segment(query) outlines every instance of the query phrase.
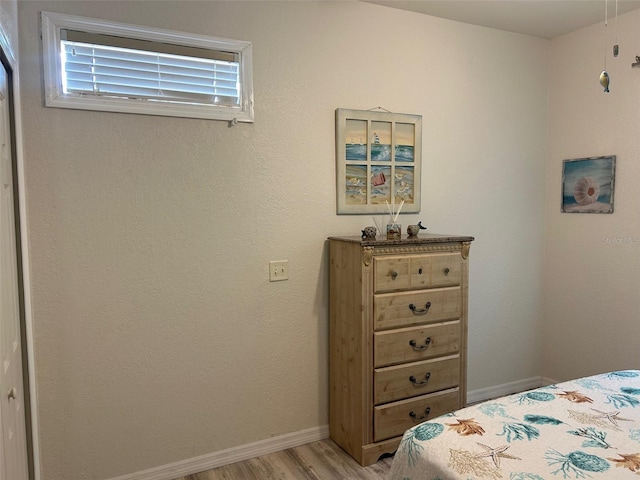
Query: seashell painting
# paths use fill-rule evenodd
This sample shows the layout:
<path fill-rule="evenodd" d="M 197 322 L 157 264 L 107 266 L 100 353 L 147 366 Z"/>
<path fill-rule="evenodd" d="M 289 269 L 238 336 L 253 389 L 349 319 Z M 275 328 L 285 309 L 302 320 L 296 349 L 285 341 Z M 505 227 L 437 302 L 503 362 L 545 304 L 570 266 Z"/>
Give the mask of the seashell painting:
<path fill-rule="evenodd" d="M 564 160 L 563 165 L 562 184 L 563 192 L 561 212 L 569 213 L 613 213 L 615 166 L 616 155 Z"/>
<path fill-rule="evenodd" d="M 579 205 L 587 205 L 596 203 L 600 194 L 600 186 L 594 178 L 590 177 L 581 177 L 576 183 L 574 187 L 574 198 Z"/>

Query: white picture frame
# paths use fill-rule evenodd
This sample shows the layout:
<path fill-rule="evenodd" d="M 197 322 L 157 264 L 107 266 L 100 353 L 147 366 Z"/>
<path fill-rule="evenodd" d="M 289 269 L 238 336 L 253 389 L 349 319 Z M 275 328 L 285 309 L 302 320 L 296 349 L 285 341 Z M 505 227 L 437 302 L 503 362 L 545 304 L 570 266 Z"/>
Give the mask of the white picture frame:
<path fill-rule="evenodd" d="M 394 212 L 403 201 L 402 213 L 419 213 L 421 205 L 422 115 L 416 115 L 377 111 L 345 109 L 339 108 L 336 112 L 336 170 L 337 214 L 386 214 L 390 210 L 388 205 L 395 206 Z"/>

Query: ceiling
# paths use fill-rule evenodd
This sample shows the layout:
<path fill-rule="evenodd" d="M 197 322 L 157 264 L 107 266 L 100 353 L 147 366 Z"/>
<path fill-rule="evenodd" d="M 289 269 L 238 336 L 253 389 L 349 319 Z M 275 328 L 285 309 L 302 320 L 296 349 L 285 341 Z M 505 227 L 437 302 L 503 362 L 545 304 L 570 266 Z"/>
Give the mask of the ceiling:
<path fill-rule="evenodd" d="M 361 0 L 366 2 L 481 26 L 549 39 L 598 23 L 604 23 L 606 5 L 610 28 L 615 23 L 616 0 Z M 640 0 L 617 0 L 617 10 L 619 15 L 640 8 Z"/>

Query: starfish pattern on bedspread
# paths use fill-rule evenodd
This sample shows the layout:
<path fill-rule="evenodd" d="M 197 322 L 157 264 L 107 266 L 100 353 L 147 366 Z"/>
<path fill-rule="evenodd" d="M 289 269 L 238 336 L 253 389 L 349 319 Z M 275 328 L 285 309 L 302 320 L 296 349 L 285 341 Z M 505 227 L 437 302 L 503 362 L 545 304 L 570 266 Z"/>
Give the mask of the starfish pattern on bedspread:
<path fill-rule="evenodd" d="M 522 460 L 519 458 L 505 453 L 505 451 L 511 446 L 507 445 L 503 445 L 498 447 L 493 448 L 482 443 L 476 442 L 479 446 L 483 448 L 485 451 L 476 455 L 477 458 L 487 457 L 491 458 L 496 468 L 500 468 L 500 458 L 504 458 L 518 460 Z"/>

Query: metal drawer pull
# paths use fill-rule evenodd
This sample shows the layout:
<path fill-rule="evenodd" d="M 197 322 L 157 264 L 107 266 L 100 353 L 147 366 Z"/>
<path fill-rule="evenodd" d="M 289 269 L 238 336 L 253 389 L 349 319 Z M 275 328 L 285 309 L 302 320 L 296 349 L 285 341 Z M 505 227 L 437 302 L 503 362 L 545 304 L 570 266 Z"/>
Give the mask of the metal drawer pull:
<path fill-rule="evenodd" d="M 426 314 L 431 306 L 431 302 L 430 301 L 425 304 L 425 308 L 421 309 L 412 304 L 409 305 L 409 309 L 413 311 L 414 314 Z"/>
<path fill-rule="evenodd" d="M 8 393 L 8 398 L 9 400 L 13 399 L 15 400 L 17 396 L 17 391 L 15 387 L 13 388 L 11 388 Z"/>
<path fill-rule="evenodd" d="M 451 268 L 447 267 L 444 270 L 444 274 L 447 275 L 450 273 L 450 269 Z"/>
<path fill-rule="evenodd" d="M 411 340 L 410 339 L 409 344 L 414 350 L 418 350 L 421 351 L 427 349 L 431 341 L 431 337 L 427 337 L 425 340 L 425 344 L 424 345 L 420 345 L 418 346 L 415 340 Z"/>
<path fill-rule="evenodd" d="M 398 274 L 396 271 L 393 271 L 391 274 L 392 280 L 395 280 L 397 278 Z"/>
<path fill-rule="evenodd" d="M 410 411 L 409 414 L 410 417 L 416 420 L 423 420 L 427 418 L 430 412 L 430 407 L 427 407 L 424 412 L 425 412 L 425 415 L 418 416 L 414 411 Z"/>
<path fill-rule="evenodd" d="M 425 374 L 425 380 L 423 381 L 418 381 L 415 376 L 410 376 L 409 379 L 412 384 L 417 385 L 423 385 L 427 384 L 430 378 L 430 372 L 429 372 Z"/>

